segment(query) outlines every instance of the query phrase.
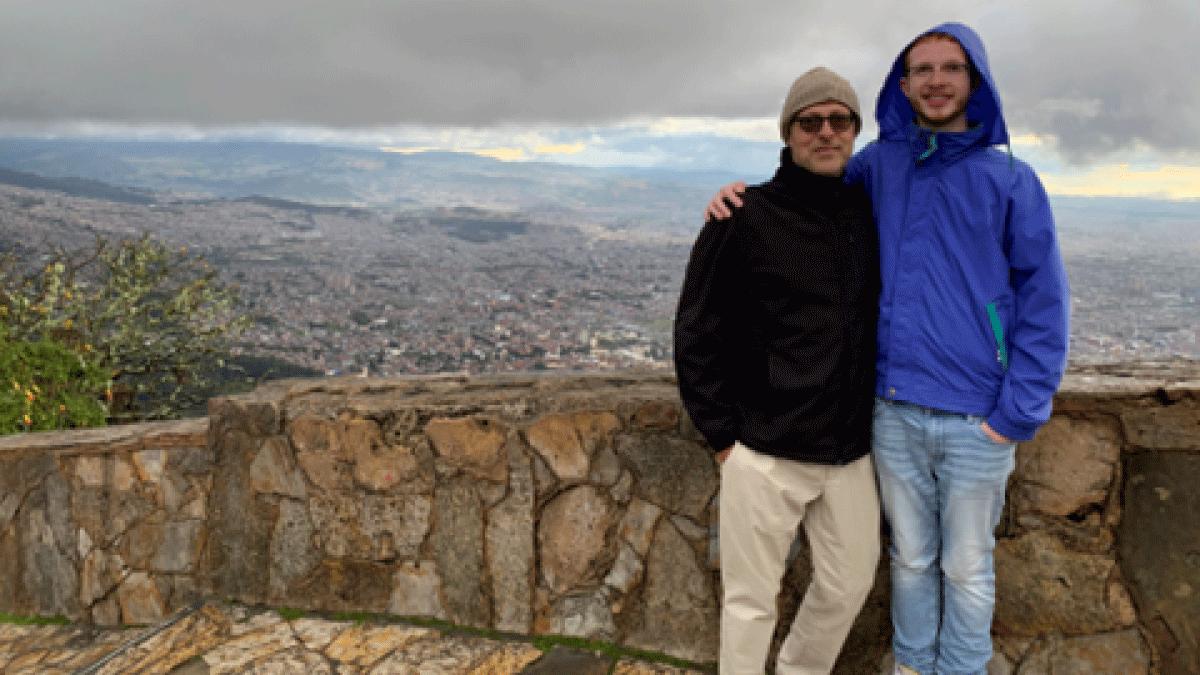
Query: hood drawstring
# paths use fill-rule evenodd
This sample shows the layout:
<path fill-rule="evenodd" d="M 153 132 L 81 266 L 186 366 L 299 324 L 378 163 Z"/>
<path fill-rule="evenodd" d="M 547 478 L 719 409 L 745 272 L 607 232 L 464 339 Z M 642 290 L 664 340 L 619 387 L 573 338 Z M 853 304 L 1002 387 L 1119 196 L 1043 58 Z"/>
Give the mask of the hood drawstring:
<path fill-rule="evenodd" d="M 931 132 L 929 136 L 927 149 L 918 157 L 917 162 L 919 163 L 923 161 L 933 154 L 937 149 L 937 132 Z"/>

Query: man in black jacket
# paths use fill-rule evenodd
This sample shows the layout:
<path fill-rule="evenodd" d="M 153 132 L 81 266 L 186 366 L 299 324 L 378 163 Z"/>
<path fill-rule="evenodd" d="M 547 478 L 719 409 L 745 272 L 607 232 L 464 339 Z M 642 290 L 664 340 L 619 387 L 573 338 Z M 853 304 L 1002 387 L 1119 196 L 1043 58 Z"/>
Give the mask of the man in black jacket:
<path fill-rule="evenodd" d="M 789 549 L 802 524 L 813 554 L 813 578 L 778 658 L 776 675 L 829 674 L 855 617 L 873 585 L 879 553 L 879 507 L 870 447 L 878 273 L 877 241 L 869 201 L 861 187 L 844 185 L 842 175 L 861 124 L 857 97 L 848 82 L 825 68 L 815 68 L 794 81 L 784 104 L 779 125 L 784 142 L 779 169 L 770 181 L 749 189 L 732 217 L 706 224 L 692 250 L 678 307 L 675 329 L 675 360 L 681 397 L 692 420 L 713 448 L 722 473 L 719 510 L 723 600 L 719 672 L 723 675 L 762 675 L 776 618 L 776 601 Z"/>

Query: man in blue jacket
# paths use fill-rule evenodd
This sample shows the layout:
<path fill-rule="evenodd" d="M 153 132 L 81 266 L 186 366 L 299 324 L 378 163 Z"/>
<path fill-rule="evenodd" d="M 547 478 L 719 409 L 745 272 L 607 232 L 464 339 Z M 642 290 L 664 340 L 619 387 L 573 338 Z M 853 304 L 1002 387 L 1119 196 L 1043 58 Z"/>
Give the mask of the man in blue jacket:
<path fill-rule="evenodd" d="M 1065 371 L 1068 340 L 1069 291 L 1047 195 L 1031 167 L 992 146 L 1010 142 L 981 38 L 965 25 L 947 22 L 919 36 L 898 55 L 875 106 L 880 138 L 860 151 L 847 166 L 846 181 L 863 183 L 871 197 L 880 241 L 881 287 L 877 340 L 873 451 L 884 511 L 891 528 L 893 643 L 897 674 L 982 675 L 992 654 L 990 627 L 995 604 L 994 535 L 1004 504 L 1006 482 L 1013 468 L 1016 442 L 1030 440 L 1050 415 L 1053 396 Z M 723 218 L 735 184 L 722 190 L 708 212 Z"/>

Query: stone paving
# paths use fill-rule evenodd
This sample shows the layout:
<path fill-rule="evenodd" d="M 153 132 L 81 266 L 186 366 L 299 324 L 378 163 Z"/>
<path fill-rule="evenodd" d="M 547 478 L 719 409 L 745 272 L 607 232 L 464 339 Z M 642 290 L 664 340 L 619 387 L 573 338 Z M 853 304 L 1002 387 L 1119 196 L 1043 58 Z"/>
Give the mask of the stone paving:
<path fill-rule="evenodd" d="M 712 670 L 691 670 L 623 657 L 615 661 L 605 653 L 558 647 L 543 653 L 527 640 L 490 638 L 452 629 L 441 629 L 383 620 L 351 621 L 305 616 L 288 620 L 277 611 L 211 602 L 192 607 L 157 626 L 137 628 L 102 628 L 74 625 L 32 626 L 0 623 L 0 673 L 11 675 L 283 675 L 303 673 L 321 675 L 609 675 L 709 675 Z"/>

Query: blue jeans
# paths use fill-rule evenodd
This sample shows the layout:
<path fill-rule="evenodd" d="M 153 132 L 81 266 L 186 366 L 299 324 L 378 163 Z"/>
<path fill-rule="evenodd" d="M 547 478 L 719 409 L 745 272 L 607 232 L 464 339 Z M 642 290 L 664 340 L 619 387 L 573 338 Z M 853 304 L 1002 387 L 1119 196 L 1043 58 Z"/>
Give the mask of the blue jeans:
<path fill-rule="evenodd" d="M 875 400 L 873 452 L 884 512 L 891 528 L 892 615 L 894 628 L 893 645 L 896 661 L 924 675 L 983 675 L 993 652 L 990 631 L 995 603 L 995 580 L 993 564 L 994 534 L 1003 510 L 1007 480 L 1015 465 L 1015 444 L 997 444 L 982 430 L 983 417 L 941 411 L 907 403 Z"/>

